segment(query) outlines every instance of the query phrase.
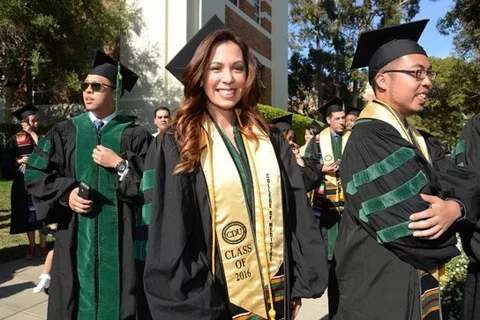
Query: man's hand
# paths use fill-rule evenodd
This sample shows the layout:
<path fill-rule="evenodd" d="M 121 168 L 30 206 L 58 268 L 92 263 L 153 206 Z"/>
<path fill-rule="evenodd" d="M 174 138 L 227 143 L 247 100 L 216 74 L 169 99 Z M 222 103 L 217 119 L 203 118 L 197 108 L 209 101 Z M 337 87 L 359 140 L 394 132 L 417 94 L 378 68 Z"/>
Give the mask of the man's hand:
<path fill-rule="evenodd" d="M 93 151 L 92 157 L 95 163 L 103 167 L 108 168 L 114 168 L 118 165 L 117 164 L 123 159 L 112 150 L 101 145 L 98 145 Z"/>
<path fill-rule="evenodd" d="M 430 208 L 423 211 L 413 214 L 408 218 L 413 222 L 409 224 L 408 228 L 416 230 L 413 234 L 413 236 L 425 239 L 432 240 L 439 238 L 453 223 L 461 217 L 461 211 L 460 204 L 455 201 L 450 200 L 446 201 L 438 197 L 429 195 L 421 194 L 422 199 L 426 202 L 430 204 Z"/>
<path fill-rule="evenodd" d="M 89 213 L 92 209 L 92 201 L 81 198 L 78 194 L 79 189 L 78 187 L 70 191 L 70 193 L 65 195 L 65 198 L 68 197 L 68 204 L 71 209 L 75 212 L 82 214 L 84 214 Z"/>
<path fill-rule="evenodd" d="M 292 320 L 294 320 L 297 316 L 302 305 L 302 303 L 301 299 L 294 299 L 291 301 L 292 307 Z"/>
<path fill-rule="evenodd" d="M 335 162 L 328 165 L 324 165 L 322 168 L 322 173 L 330 173 L 337 172 L 339 170 L 340 164 L 339 162 Z"/>

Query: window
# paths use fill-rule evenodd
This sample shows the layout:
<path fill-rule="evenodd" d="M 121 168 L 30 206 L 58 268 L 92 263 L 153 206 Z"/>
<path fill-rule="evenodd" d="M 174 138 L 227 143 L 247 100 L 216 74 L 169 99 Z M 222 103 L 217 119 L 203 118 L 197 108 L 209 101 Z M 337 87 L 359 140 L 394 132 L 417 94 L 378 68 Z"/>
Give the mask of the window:
<path fill-rule="evenodd" d="M 260 15 L 261 9 L 260 4 L 260 0 L 254 0 L 254 19 L 259 25 L 260 23 L 261 18 Z"/>
<path fill-rule="evenodd" d="M 230 1 L 233 5 L 238 6 L 238 0 L 230 0 Z"/>

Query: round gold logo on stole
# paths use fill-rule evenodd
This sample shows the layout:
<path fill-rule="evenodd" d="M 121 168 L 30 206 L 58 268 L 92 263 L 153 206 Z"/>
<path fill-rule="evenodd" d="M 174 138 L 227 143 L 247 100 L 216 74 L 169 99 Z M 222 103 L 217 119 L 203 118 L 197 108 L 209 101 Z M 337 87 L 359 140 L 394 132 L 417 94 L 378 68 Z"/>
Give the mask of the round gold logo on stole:
<path fill-rule="evenodd" d="M 240 222 L 236 221 L 235 221 L 228 224 L 224 228 L 222 232 L 222 237 L 224 241 L 232 245 L 241 243 L 245 238 L 247 234 L 247 230 L 244 224 Z"/>
<path fill-rule="evenodd" d="M 331 161 L 332 160 L 332 156 L 330 155 L 326 155 L 325 157 L 325 161 Z"/>

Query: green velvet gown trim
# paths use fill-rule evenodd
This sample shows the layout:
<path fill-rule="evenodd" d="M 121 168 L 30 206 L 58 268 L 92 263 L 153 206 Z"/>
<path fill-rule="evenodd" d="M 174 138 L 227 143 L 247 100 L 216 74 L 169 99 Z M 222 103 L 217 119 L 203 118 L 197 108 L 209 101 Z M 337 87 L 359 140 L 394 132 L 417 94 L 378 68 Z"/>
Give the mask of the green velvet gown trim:
<path fill-rule="evenodd" d="M 116 193 L 116 182 L 117 174 L 115 170 L 98 166 L 93 162 L 92 155 L 93 150 L 97 145 L 97 137 L 95 127 L 87 113 L 73 118 L 76 130 L 75 167 L 76 180 L 88 183 L 91 187 L 91 197 L 93 202 L 92 213 L 87 215 L 77 214 L 78 223 L 77 238 L 77 268 L 79 284 L 78 305 L 78 319 L 118 319 L 120 306 L 120 276 L 118 203 Z M 102 131 L 100 144 L 120 154 L 122 133 L 132 121 L 124 116 L 117 116 L 106 124 Z M 95 254 L 97 254 L 98 264 L 95 271 Z M 95 223 L 99 234 L 95 234 Z"/>

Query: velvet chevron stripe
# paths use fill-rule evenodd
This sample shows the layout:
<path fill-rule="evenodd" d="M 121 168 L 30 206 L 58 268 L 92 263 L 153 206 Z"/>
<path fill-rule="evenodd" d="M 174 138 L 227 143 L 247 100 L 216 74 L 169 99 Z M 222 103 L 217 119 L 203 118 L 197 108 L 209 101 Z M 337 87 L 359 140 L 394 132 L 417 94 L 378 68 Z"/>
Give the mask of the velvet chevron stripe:
<path fill-rule="evenodd" d="M 419 194 L 421 190 L 428 182 L 427 177 L 424 172 L 420 170 L 417 175 L 402 185 L 380 196 L 366 201 L 362 203 L 362 207 L 359 213 L 360 219 L 365 222 L 369 221 L 367 216 L 375 212 L 381 211 L 400 203 L 410 198 L 415 195 Z"/>
<path fill-rule="evenodd" d="M 408 228 L 408 225 L 412 222 L 410 221 L 407 221 L 400 223 L 390 227 L 377 231 L 377 242 L 381 244 L 383 244 L 388 243 L 403 237 L 411 235 L 414 231 L 414 230 Z"/>
<path fill-rule="evenodd" d="M 466 148 L 466 145 L 465 140 L 461 139 L 463 140 L 459 140 L 455 148 L 454 149 L 452 156 L 454 159 L 460 154 L 464 153 Z"/>
<path fill-rule="evenodd" d="M 40 177 L 44 175 L 46 175 L 46 173 L 42 171 L 34 169 L 26 169 L 24 175 L 24 179 L 26 182 L 31 181 Z"/>
<path fill-rule="evenodd" d="M 44 152 L 48 154 L 51 148 L 51 142 L 44 136 L 43 136 L 39 139 L 38 143 L 38 147 Z"/>
<path fill-rule="evenodd" d="M 28 160 L 28 164 L 34 168 L 42 170 L 46 168 L 48 161 L 44 158 L 35 153 L 32 153 L 29 158 Z"/>
<path fill-rule="evenodd" d="M 407 161 L 415 156 L 415 153 L 413 149 L 405 147 L 402 147 L 381 161 L 377 163 L 371 165 L 366 169 L 354 174 L 352 179 L 347 185 L 346 192 L 351 195 L 353 195 L 358 191 L 358 187 L 373 181 L 384 175 L 385 175 L 391 172 L 407 162 Z"/>

